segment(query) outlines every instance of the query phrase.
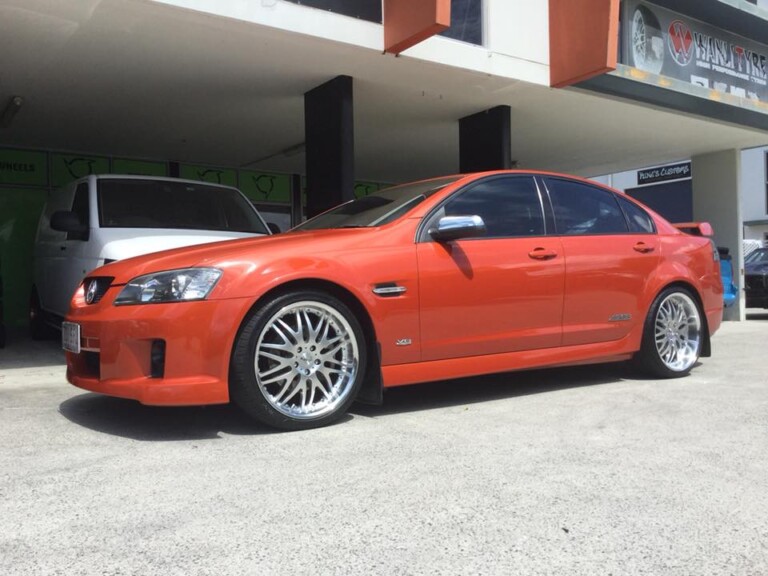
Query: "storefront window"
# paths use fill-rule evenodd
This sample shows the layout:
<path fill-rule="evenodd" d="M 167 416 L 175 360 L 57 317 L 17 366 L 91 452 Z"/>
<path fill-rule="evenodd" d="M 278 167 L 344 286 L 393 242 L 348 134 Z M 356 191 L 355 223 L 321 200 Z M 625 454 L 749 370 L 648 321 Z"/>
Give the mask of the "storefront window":
<path fill-rule="evenodd" d="M 451 0 L 451 27 L 440 35 L 473 44 L 482 45 L 482 0 Z"/>
<path fill-rule="evenodd" d="M 382 23 L 382 0 L 286 0 L 294 3 L 310 7 L 324 10 L 377 23 Z"/>
<path fill-rule="evenodd" d="M 451 26 L 440 35 L 473 44 L 481 45 L 483 40 L 482 19 L 482 0 L 451 0 Z M 376 23 L 383 23 L 383 0 L 286 0 L 296 4 L 328 11 Z"/>

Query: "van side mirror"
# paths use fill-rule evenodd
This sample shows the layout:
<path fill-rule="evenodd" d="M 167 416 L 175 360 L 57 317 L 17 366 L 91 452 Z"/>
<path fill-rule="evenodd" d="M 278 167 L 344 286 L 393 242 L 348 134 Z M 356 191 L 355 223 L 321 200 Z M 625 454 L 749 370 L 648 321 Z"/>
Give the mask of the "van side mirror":
<path fill-rule="evenodd" d="M 68 233 L 68 239 L 87 239 L 88 225 L 80 222 L 80 218 L 75 212 L 69 211 L 57 211 L 52 214 L 50 222 L 51 228 L 54 230 Z"/>
<path fill-rule="evenodd" d="M 268 222 L 267 225 L 268 228 L 272 234 L 277 234 L 281 233 L 281 231 L 280 227 L 276 224 L 272 222 Z"/>
<path fill-rule="evenodd" d="M 436 228 L 432 228 L 428 230 L 428 234 L 435 240 L 439 242 L 446 242 L 463 238 L 476 237 L 485 235 L 487 231 L 486 226 L 482 218 L 476 215 L 470 216 L 447 216 L 440 218 Z"/>

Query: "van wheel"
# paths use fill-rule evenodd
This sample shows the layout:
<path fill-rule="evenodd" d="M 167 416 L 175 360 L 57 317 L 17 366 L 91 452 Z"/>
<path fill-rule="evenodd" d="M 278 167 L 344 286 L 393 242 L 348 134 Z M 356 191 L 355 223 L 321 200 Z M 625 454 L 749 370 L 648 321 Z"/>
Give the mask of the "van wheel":
<path fill-rule="evenodd" d="M 366 370 L 367 344 L 359 321 L 344 303 L 328 294 L 313 290 L 300 290 L 276 297 L 252 313 L 245 321 L 235 343 L 231 364 L 230 386 L 233 400 L 248 415 L 270 426 L 287 430 L 302 430 L 327 425 L 339 419 L 353 402 L 362 383 Z"/>
<path fill-rule="evenodd" d="M 36 290 L 33 290 L 30 298 L 29 319 L 30 335 L 33 340 L 49 340 L 55 338 L 55 332 L 53 328 L 46 323 L 46 317 L 45 313 L 41 308 L 39 298 Z"/>

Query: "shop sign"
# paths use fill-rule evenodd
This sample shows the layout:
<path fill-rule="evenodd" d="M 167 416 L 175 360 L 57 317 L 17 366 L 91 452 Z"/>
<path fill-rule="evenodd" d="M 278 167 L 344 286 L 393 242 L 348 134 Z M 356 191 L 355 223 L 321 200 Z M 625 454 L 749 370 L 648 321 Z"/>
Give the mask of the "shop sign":
<path fill-rule="evenodd" d="M 94 174 L 106 174 L 110 173 L 110 163 L 109 158 L 83 155 L 61 154 L 51 154 L 52 176 L 52 183 L 54 187 L 60 187 L 82 177 Z"/>
<path fill-rule="evenodd" d="M 716 27 L 643 1 L 627 0 L 624 4 L 623 23 L 622 62 L 647 72 L 671 77 L 691 84 L 754 101 L 768 102 L 768 46 L 736 35 Z"/>
<path fill-rule="evenodd" d="M 643 185 L 650 184 L 672 180 L 676 180 L 690 178 L 692 174 L 691 167 L 691 161 L 638 171 L 637 180 L 638 185 Z"/>
<path fill-rule="evenodd" d="M 241 170 L 239 173 L 240 190 L 253 202 L 261 203 L 265 202 L 286 203 L 290 203 L 291 199 L 290 189 L 291 181 L 290 175 L 286 174 Z"/>
<path fill-rule="evenodd" d="M 115 158 L 112 161 L 112 172 L 115 174 L 123 174 L 149 176 L 164 177 L 168 175 L 167 164 L 163 162 Z"/>
<path fill-rule="evenodd" d="M 9 149 L 0 149 L 0 184 L 7 185 L 17 185 L 48 186 L 48 171 L 47 154 L 43 152 Z"/>
<path fill-rule="evenodd" d="M 237 171 L 233 169 L 219 168 L 210 166 L 198 165 L 181 164 L 179 168 L 180 170 L 179 177 L 185 179 L 194 180 L 237 187 Z"/>

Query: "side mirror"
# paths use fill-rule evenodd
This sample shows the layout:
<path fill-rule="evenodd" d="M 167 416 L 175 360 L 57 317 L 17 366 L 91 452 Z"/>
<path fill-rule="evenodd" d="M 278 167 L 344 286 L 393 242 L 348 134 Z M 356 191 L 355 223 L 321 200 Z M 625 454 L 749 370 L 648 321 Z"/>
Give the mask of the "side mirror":
<path fill-rule="evenodd" d="M 447 216 L 440 218 L 436 228 L 432 228 L 428 230 L 428 234 L 435 240 L 439 242 L 445 242 L 465 238 L 483 236 L 487 231 L 484 221 L 480 216 L 474 215 L 472 216 Z"/>
<path fill-rule="evenodd" d="M 277 234 L 281 233 L 280 227 L 276 224 L 272 222 L 268 222 L 267 225 L 268 228 L 272 234 Z"/>
<path fill-rule="evenodd" d="M 58 231 L 70 233 L 83 234 L 88 231 L 88 225 L 80 222 L 80 218 L 76 213 L 69 211 L 55 211 L 51 217 L 50 224 L 52 229 Z"/>

